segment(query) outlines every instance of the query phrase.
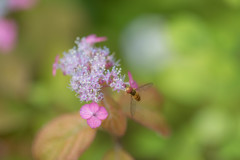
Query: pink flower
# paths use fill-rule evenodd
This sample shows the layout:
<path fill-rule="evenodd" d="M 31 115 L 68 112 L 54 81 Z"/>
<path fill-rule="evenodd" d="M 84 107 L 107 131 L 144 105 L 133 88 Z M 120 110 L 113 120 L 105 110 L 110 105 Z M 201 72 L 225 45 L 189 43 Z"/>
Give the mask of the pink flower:
<path fill-rule="evenodd" d="M 87 119 L 87 121 L 88 125 L 92 128 L 96 128 L 100 126 L 101 125 L 101 121 L 107 118 L 108 114 L 107 110 L 103 107 L 100 107 L 97 103 L 93 102 L 91 104 L 87 104 L 83 105 L 81 109 L 80 110 L 80 115 L 83 119 Z"/>
<path fill-rule="evenodd" d="M 53 68 L 52 73 L 54 77 L 56 75 L 56 71 L 59 59 L 59 55 L 58 54 L 55 58 L 55 61 L 53 65 Z"/>
<path fill-rule="evenodd" d="M 9 2 L 8 4 L 10 9 L 13 10 L 23 10 L 28 9 L 34 6 L 36 2 L 36 0 L 8 0 Z"/>
<path fill-rule="evenodd" d="M 129 82 L 130 86 L 135 89 L 139 88 L 138 87 L 138 85 L 133 79 L 133 78 L 130 71 L 129 73 L 128 71 Z"/>
<path fill-rule="evenodd" d="M 98 37 L 94 34 L 90 35 L 86 37 L 86 42 L 92 44 L 104 41 L 108 40 L 107 39 L 106 37 Z"/>
<path fill-rule="evenodd" d="M 0 51 L 4 52 L 5 53 L 9 52 L 13 49 L 16 42 L 17 31 L 17 27 L 14 21 L 10 20 L 0 19 Z"/>

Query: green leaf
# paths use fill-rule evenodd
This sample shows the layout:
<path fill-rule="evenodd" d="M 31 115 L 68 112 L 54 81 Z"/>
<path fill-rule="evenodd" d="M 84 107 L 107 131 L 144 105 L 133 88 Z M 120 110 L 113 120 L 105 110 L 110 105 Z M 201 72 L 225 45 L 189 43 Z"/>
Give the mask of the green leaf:
<path fill-rule="evenodd" d="M 96 130 L 91 128 L 87 125 L 86 120 L 82 119 L 79 114 L 74 113 L 70 114 L 63 115 L 53 120 L 49 123 L 40 131 L 35 140 L 33 147 L 33 154 L 36 160 L 77 160 L 82 153 L 86 150 L 95 138 Z"/>
<path fill-rule="evenodd" d="M 113 99 L 106 93 L 105 93 L 104 97 L 104 101 L 100 103 L 108 110 L 109 115 L 106 120 L 103 121 L 102 126 L 103 128 L 112 134 L 116 136 L 123 136 L 125 133 L 127 126 L 127 117 L 126 117 L 118 103 Z"/>
<path fill-rule="evenodd" d="M 112 149 L 106 153 L 103 159 L 104 160 L 133 160 L 135 159 L 120 147 L 114 147 L 116 148 Z"/>
<path fill-rule="evenodd" d="M 161 110 L 163 103 L 163 98 L 159 92 L 154 88 L 153 87 L 141 92 L 140 93 L 141 100 L 140 102 L 136 102 L 136 110 L 134 116 L 131 116 L 130 111 L 130 95 L 122 95 L 122 97 L 120 97 L 119 102 L 120 106 L 124 108 L 123 109 L 125 113 L 128 117 L 141 124 L 165 136 L 169 135 L 169 130 L 163 116 L 162 115 Z"/>

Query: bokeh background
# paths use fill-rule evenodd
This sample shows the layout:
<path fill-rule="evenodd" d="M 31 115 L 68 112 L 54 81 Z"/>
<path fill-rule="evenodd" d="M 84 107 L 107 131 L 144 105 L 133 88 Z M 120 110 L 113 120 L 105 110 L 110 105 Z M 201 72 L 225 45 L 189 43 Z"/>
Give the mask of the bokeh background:
<path fill-rule="evenodd" d="M 39 0 L 37 4 L 29 10 L 14 12 L 7 15 L 10 19 L 15 19 L 18 25 L 18 41 L 13 51 L 7 54 L 0 54 L 0 160 L 32 160 L 31 148 L 34 137 L 39 129 L 50 120 L 59 115 L 70 112 L 78 111 L 82 104 L 68 88 L 69 79 L 58 72 L 56 77 L 52 77 L 52 66 L 55 56 L 73 47 L 76 36 L 82 37 L 94 33 L 100 36 L 107 36 L 109 41 L 96 45 L 101 46 L 107 45 L 120 61 L 124 72 L 131 70 L 136 80 L 141 83 L 152 82 L 157 87 L 164 97 L 165 102 L 163 108 L 163 112 L 172 131 L 171 137 L 165 138 L 148 129 L 147 129 L 129 119 L 127 132 L 121 141 L 125 150 L 138 160 L 240 160 L 240 46 L 240 1 L 232 0 L 132 0 Z M 106 132 L 98 132 L 96 139 L 87 151 L 79 159 L 99 160 L 114 145 Z"/>

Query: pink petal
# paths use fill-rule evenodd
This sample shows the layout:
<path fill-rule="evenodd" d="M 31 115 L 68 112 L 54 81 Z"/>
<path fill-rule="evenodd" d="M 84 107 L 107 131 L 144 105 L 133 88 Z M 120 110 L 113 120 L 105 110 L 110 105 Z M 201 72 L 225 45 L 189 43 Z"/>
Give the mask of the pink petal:
<path fill-rule="evenodd" d="M 96 116 L 98 119 L 103 120 L 107 118 L 108 114 L 107 110 L 103 107 L 99 107 L 101 108 L 97 111 Z"/>
<path fill-rule="evenodd" d="M 53 65 L 53 68 L 52 73 L 54 77 L 56 74 L 57 66 L 59 59 L 59 55 L 57 55 L 55 59 L 55 61 Z"/>
<path fill-rule="evenodd" d="M 104 41 L 108 40 L 107 39 L 106 37 L 98 37 L 94 34 L 90 35 L 86 37 L 86 42 L 92 44 Z"/>
<path fill-rule="evenodd" d="M 16 42 L 17 32 L 17 27 L 14 21 L 10 20 L 8 20 L 0 19 L 0 50 L 4 52 L 5 53 L 10 52 L 14 47 Z"/>
<path fill-rule="evenodd" d="M 9 8 L 12 10 L 23 10 L 28 9 L 34 6 L 36 2 L 36 0 L 8 0 L 9 4 Z"/>
<path fill-rule="evenodd" d="M 138 88 L 138 84 L 134 81 L 132 77 L 131 72 L 128 72 L 129 82 L 131 87 L 137 89 Z"/>
<path fill-rule="evenodd" d="M 80 116 L 84 119 L 88 119 L 92 117 L 93 113 L 90 109 L 90 106 L 89 108 L 90 104 L 86 104 L 82 106 L 80 110 Z"/>
<path fill-rule="evenodd" d="M 93 116 L 91 118 L 87 120 L 88 125 L 92 128 L 96 128 L 100 126 L 101 124 L 101 120 L 100 120 L 97 118 Z"/>
<path fill-rule="evenodd" d="M 89 105 L 89 109 L 90 109 L 92 113 L 96 113 L 99 109 L 99 105 L 97 103 L 93 102 L 90 104 Z"/>

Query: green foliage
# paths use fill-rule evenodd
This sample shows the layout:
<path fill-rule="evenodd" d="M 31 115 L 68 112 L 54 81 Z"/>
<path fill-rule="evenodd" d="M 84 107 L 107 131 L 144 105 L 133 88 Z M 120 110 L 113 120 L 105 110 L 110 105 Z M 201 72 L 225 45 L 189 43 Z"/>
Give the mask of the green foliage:
<path fill-rule="evenodd" d="M 133 160 L 133 158 L 125 151 L 121 148 L 120 148 L 117 147 L 113 149 L 107 152 L 103 159 L 104 160 L 111 160 L 115 159 L 128 160 Z"/>

